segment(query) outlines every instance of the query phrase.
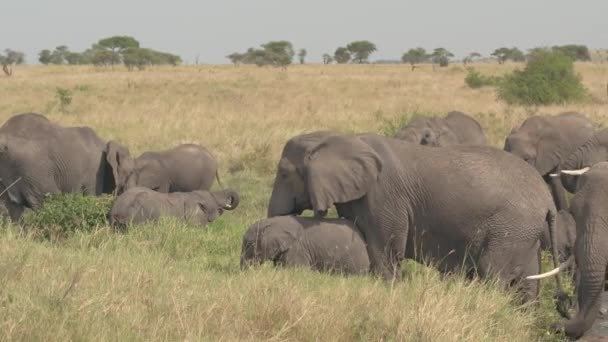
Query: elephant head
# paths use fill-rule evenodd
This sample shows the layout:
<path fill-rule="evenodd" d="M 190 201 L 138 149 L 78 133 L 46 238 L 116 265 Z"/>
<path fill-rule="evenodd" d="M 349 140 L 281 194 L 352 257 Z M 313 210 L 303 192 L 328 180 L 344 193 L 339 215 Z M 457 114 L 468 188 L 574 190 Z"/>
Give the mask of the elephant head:
<path fill-rule="evenodd" d="M 608 160 L 608 129 L 604 129 L 598 132 L 585 143 L 568 156 L 568 158 L 560 165 L 561 173 L 561 181 L 567 191 L 574 194 L 579 186 L 577 185 L 579 178 L 584 172 L 597 163 Z"/>
<path fill-rule="evenodd" d="M 419 117 L 412 120 L 401 130 L 395 135 L 395 138 L 408 142 L 423 145 L 435 147 L 452 145 L 457 143 L 457 137 L 445 123 L 443 118 L 437 118 L 433 117 L 429 118 L 425 117 Z"/>
<path fill-rule="evenodd" d="M 164 167 L 158 159 L 152 158 L 140 158 L 133 159 L 128 148 L 114 141 L 110 141 L 107 145 L 106 150 L 107 150 L 106 159 L 112 170 L 116 185 L 116 192 L 118 195 L 131 188 L 140 186 L 164 193 L 169 192 L 170 186 L 169 178 Z"/>
<path fill-rule="evenodd" d="M 278 165 L 268 210 L 268 217 L 278 216 L 293 213 L 299 215 L 305 208 L 309 207 L 309 201 L 303 181 L 304 163 L 304 156 L 305 152 L 308 148 L 317 144 L 322 140 L 330 136 L 340 134 L 332 131 L 317 131 L 315 132 L 299 135 L 290 139 L 286 144 L 282 152 Z"/>
<path fill-rule="evenodd" d="M 114 141 L 108 141 L 106 148 L 106 160 L 111 167 L 116 186 L 116 194 L 119 195 L 136 185 L 135 180 L 132 176 L 135 169 L 135 163 L 131 156 L 128 148 Z"/>
<path fill-rule="evenodd" d="M 307 209 L 312 209 L 317 217 L 322 217 L 332 205 L 356 200 L 364 196 L 377 180 L 382 170 L 382 162 L 377 153 L 358 136 L 333 135 L 325 138 L 317 144 L 310 147 L 299 158 L 298 167 L 287 168 L 279 162 L 279 170 L 276 176 L 290 181 L 286 182 L 275 182 L 269 208 L 269 216 L 298 214 Z M 289 148 L 289 141 L 284 151 Z"/>
<path fill-rule="evenodd" d="M 251 225 L 246 232 L 243 238 L 240 263 L 242 269 L 261 264 L 266 261 L 272 261 L 275 265 L 283 262 L 284 255 L 301 234 L 303 227 L 293 216 L 279 216 L 271 218 L 263 219 Z"/>

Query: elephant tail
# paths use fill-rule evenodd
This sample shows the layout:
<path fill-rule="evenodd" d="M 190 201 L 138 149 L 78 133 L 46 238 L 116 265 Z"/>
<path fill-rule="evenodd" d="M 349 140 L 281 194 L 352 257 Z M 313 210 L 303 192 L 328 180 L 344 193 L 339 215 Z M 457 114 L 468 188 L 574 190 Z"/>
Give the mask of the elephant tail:
<path fill-rule="evenodd" d="M 222 187 L 223 187 L 223 186 L 220 180 L 219 175 L 218 169 L 217 171 L 216 169 L 215 176 L 219 186 Z"/>
<path fill-rule="evenodd" d="M 553 265 L 556 270 L 560 268 L 558 249 L 557 244 L 557 221 L 556 212 L 553 210 L 549 210 L 546 217 L 546 221 L 548 225 L 549 230 L 549 234 L 551 245 L 551 250 Z M 561 278 L 558 271 L 555 275 L 556 282 L 555 299 L 557 299 L 556 306 L 558 312 L 565 318 L 569 318 L 568 308 L 565 303 L 570 300 L 568 296 L 563 289 L 561 282 Z"/>

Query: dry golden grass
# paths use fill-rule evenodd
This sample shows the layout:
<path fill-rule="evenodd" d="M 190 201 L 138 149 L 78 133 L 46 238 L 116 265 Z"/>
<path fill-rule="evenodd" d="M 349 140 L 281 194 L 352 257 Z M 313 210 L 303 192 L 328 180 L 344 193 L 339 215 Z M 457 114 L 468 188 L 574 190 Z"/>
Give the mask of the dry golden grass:
<path fill-rule="evenodd" d="M 490 285 L 464 282 L 459 276 L 443 279 L 425 267 L 412 267 L 409 279 L 392 287 L 368 278 L 342 278 L 302 271 L 259 270 L 240 272 L 238 265 L 241 237 L 247 226 L 265 215 L 274 168 L 285 140 L 298 133 L 326 128 L 352 132 L 369 131 L 387 133 L 414 113 L 429 115 L 458 110 L 473 114 L 486 130 L 492 144 L 501 148 L 506 134 L 529 115 L 573 110 L 583 112 L 600 124 L 608 122 L 608 65 L 576 64 L 594 100 L 584 105 L 533 108 L 511 107 L 496 101 L 492 88 L 473 90 L 464 85 L 465 70 L 459 64 L 434 71 L 428 65 L 411 72 L 408 65 L 320 65 L 290 66 L 288 70 L 242 66 L 163 67 L 141 72 L 98 70 L 92 67 L 19 67 L 12 78 L 0 78 L 0 122 L 19 112 L 36 111 L 66 125 L 90 125 L 105 139 L 116 139 L 128 145 L 133 153 L 170 147 L 183 142 L 198 142 L 210 148 L 219 158 L 223 182 L 242 193 L 241 206 L 203 230 L 172 223 L 141 227 L 123 235 L 102 231 L 78 234 L 61 242 L 49 243 L 18 234 L 19 228 L 6 225 L 0 231 L 0 340 L 196 340 L 451 341 L 524 341 L 557 339 L 544 333 L 544 328 L 556 317 L 548 300 L 538 312 L 525 312 L 510 304 L 509 296 Z M 514 69 L 517 65 L 475 65 L 483 74 L 500 74 Z M 74 101 L 62 111 L 57 95 L 57 88 L 68 89 Z"/>
<path fill-rule="evenodd" d="M 104 138 L 118 140 L 129 145 L 134 153 L 146 150 L 164 148 L 184 142 L 198 142 L 211 148 L 221 162 L 223 171 L 251 168 L 268 171 L 268 161 L 276 160 L 285 140 L 300 132 L 326 128 L 348 131 L 382 131 L 387 122 L 398 122 L 400 118 L 414 112 L 443 114 L 451 110 L 459 110 L 474 115 L 486 130 L 493 144 L 501 147 L 507 133 L 529 115 L 536 113 L 554 113 L 571 110 L 583 112 L 600 123 L 608 119 L 608 65 L 582 63 L 575 65 L 594 100 L 590 104 L 536 108 L 512 107 L 496 101 L 493 88 L 470 89 L 463 82 L 466 71 L 459 64 L 433 71 L 430 66 L 424 66 L 412 72 L 408 65 L 316 65 L 292 66 L 287 71 L 251 66 L 195 66 L 158 68 L 143 72 L 129 72 L 120 67 L 113 71 L 96 69 L 92 67 L 18 67 L 13 78 L 0 78 L 0 122 L 17 112 L 34 111 L 45 113 L 52 119 L 68 125 L 88 125 L 94 127 Z M 73 102 L 65 115 L 59 111 L 56 87 L 68 89 L 72 92 Z M 501 74 L 521 65 L 476 64 L 476 68 L 486 74 Z"/>

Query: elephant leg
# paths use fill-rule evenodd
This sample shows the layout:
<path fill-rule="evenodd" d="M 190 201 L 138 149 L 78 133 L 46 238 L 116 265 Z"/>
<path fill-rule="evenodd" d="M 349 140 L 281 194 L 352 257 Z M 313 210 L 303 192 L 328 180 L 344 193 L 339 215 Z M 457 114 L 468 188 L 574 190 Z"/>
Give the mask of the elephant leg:
<path fill-rule="evenodd" d="M 606 278 L 606 267 L 608 260 L 605 255 L 597 256 L 598 251 L 589 248 L 585 248 L 585 252 L 577 260 L 577 266 L 580 272 L 576 291 L 578 307 L 577 315 L 573 318 L 565 322 L 564 327 L 566 335 L 572 338 L 580 338 L 586 331 L 590 329 L 598 315 L 601 307 L 601 297 L 604 289 L 604 285 Z"/>
<path fill-rule="evenodd" d="M 521 304 L 525 304 L 527 303 L 534 302 L 536 307 L 540 304 L 539 300 L 540 291 L 539 280 L 526 280 L 525 277 L 532 275 L 539 274 L 541 271 L 541 250 L 539 247 L 537 254 L 523 270 L 522 276 L 517 279 L 515 284 L 516 290 L 521 297 Z"/>

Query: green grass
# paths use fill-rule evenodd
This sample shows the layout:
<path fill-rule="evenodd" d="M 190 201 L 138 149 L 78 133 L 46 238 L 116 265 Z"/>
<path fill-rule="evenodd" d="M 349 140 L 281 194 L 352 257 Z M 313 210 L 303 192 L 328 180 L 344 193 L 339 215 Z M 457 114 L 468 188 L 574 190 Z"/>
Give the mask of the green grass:
<path fill-rule="evenodd" d="M 206 228 L 188 226 L 175 220 L 165 219 L 156 224 L 132 227 L 125 233 L 116 233 L 107 227 L 99 227 L 91 231 L 78 230 L 62 239 L 43 239 L 8 223 L 0 233 L 0 339 L 60 341 L 71 340 L 114 340 L 155 341 L 160 340 L 247 341 L 267 340 L 398 341 L 528 341 L 532 340 L 555 341 L 560 339 L 545 332 L 545 327 L 556 319 L 550 299 L 552 281 L 547 282 L 541 311 L 527 310 L 514 305 L 509 295 L 491 283 L 468 282 L 459 276 L 442 277 L 433 269 L 411 262 L 404 264 L 407 276 L 403 282 L 391 284 L 368 277 L 339 277 L 303 270 L 279 270 L 266 265 L 256 270 L 240 271 L 239 260 L 242 234 L 250 224 L 264 217 L 272 178 L 240 173 L 225 179 L 225 185 L 238 189 L 242 194 L 241 205 L 235 212 L 228 212 Z"/>

